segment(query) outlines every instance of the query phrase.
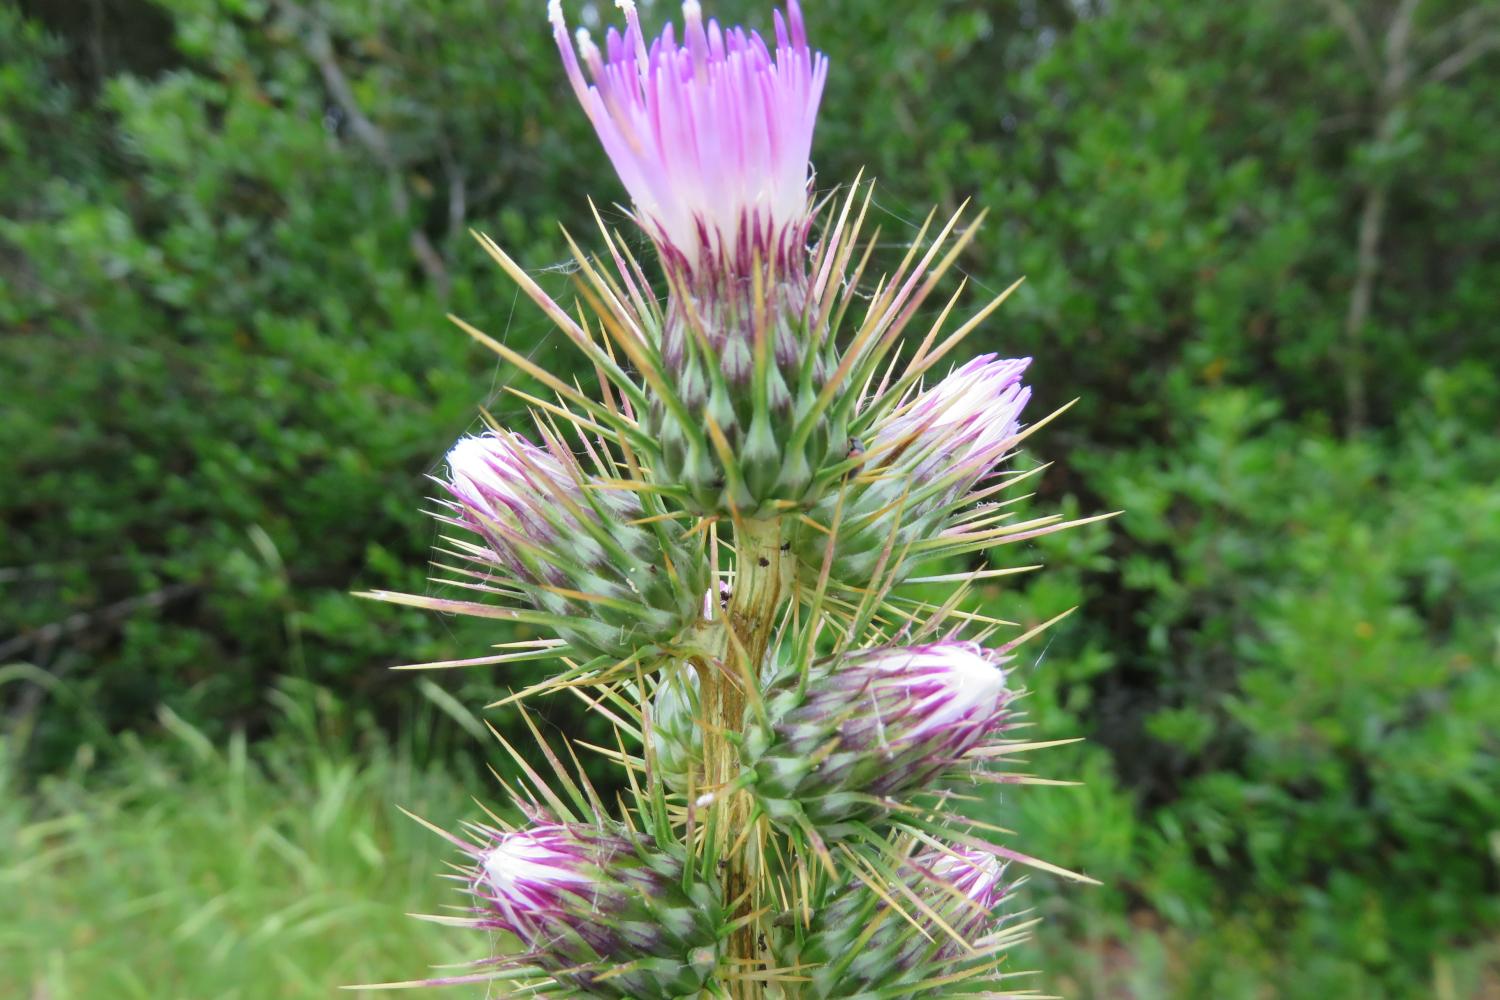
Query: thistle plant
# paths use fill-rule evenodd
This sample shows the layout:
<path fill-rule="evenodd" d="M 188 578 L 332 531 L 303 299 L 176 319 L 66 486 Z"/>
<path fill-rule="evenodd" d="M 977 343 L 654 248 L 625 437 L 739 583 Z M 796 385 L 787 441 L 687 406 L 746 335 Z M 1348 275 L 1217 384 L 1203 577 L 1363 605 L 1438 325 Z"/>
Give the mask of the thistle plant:
<path fill-rule="evenodd" d="M 1004 830 L 973 817 L 971 803 L 983 783 L 1031 783 L 1017 762 L 1045 744 L 1025 740 L 1019 647 L 1051 623 L 1022 632 L 977 607 L 976 583 L 1018 570 L 972 565 L 1001 546 L 1070 526 L 1057 516 L 1018 520 L 1014 488 L 1040 470 L 1012 464 L 1022 442 L 1046 421 L 1026 422 L 1028 360 L 985 355 L 955 366 L 955 351 L 1017 286 L 952 325 L 963 285 L 942 304 L 929 301 L 977 229 L 964 208 L 940 226 L 930 216 L 893 272 L 873 277 L 874 235 L 864 235 L 872 187 L 859 178 L 819 199 L 808 159 L 829 61 L 811 48 L 796 0 L 776 15 L 772 39 L 705 20 L 696 0 L 649 45 L 632 2 L 599 48 L 584 30 L 571 37 L 558 0 L 549 12 L 565 72 L 630 197 L 627 212 L 643 243 L 601 226 L 593 255 L 568 238 L 578 264 L 575 302 L 560 304 L 485 235 L 479 244 L 551 319 L 599 377 L 588 393 L 457 318 L 460 327 L 549 392 L 511 391 L 530 408 L 526 426 L 492 426 L 455 444 L 437 481 L 450 595 L 371 595 L 425 608 L 523 623 L 544 636 L 442 666 L 547 661 L 556 669 L 495 704 L 517 704 L 548 766 L 540 770 L 502 736 L 520 771 L 496 813 L 448 837 L 464 854 L 455 876 L 466 914 L 435 919 L 495 932 L 495 955 L 438 982 L 501 981 L 514 995 L 657 998 L 998 996 L 1016 994 L 1006 953 L 1030 926 L 1015 903 L 1015 865 L 1071 874 L 1011 847 Z M 610 746 L 544 742 L 525 704 L 562 693 L 581 698 L 614 731 Z M 602 753 L 619 777 L 596 789 L 577 751 Z"/>

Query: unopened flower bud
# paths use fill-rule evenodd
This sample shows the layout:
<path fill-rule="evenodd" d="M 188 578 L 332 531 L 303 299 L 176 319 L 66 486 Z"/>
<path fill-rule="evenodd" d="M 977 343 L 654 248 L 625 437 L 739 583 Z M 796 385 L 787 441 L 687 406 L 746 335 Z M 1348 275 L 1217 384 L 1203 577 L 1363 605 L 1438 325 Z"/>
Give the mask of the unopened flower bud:
<path fill-rule="evenodd" d="M 901 800 L 931 787 L 955 768 L 968 752 L 1004 727 L 1011 698 L 1003 669 L 974 642 L 944 642 L 924 646 L 884 648 L 854 653 L 817 665 L 804 684 L 783 680 L 767 696 L 770 724 L 754 726 L 747 737 L 745 758 L 754 775 L 753 791 L 772 820 L 793 824 L 804 818 L 828 837 L 844 822 L 879 815 L 886 800 Z"/>
<path fill-rule="evenodd" d="M 480 924 L 514 934 L 528 951 L 528 958 L 563 982 L 596 997 L 671 998 L 696 995 L 709 980 L 717 964 L 720 905 L 712 884 L 701 880 L 684 889 L 684 863 L 661 849 L 648 837 L 581 824 L 545 823 L 498 835 L 479 855 L 472 889 L 479 903 Z"/>
<path fill-rule="evenodd" d="M 634 523 L 642 514 L 639 497 L 627 491 L 600 488 L 566 449 L 554 444 L 543 449 L 510 432 L 493 431 L 461 439 L 448 454 L 448 521 L 479 536 L 482 544 L 462 542 L 463 554 L 482 566 L 499 571 L 540 610 L 549 614 L 558 633 L 583 654 L 622 657 L 651 642 L 667 640 L 698 616 L 697 595 L 705 585 L 706 572 L 701 555 L 685 546 L 659 525 Z"/>
<path fill-rule="evenodd" d="M 894 888 L 878 895 L 856 879 L 829 895 L 830 903 L 816 914 L 810 927 L 784 931 L 778 942 L 783 963 L 804 968 L 811 980 L 808 996 L 820 1000 L 873 996 L 908 999 L 931 994 L 920 984 L 952 974 L 956 966 L 973 956 L 986 935 L 998 928 L 1003 918 L 996 912 L 1015 885 L 1004 880 L 1005 864 L 987 853 L 961 848 L 941 850 L 934 849 L 908 859 L 901 876 L 907 890 L 922 904 Z"/>
<path fill-rule="evenodd" d="M 703 739 L 698 676 L 690 668 L 677 668 L 666 671 L 658 685 L 652 702 L 651 737 L 656 773 L 671 789 L 685 794 L 691 791 L 704 792 L 703 760 L 702 749 Z"/>
<path fill-rule="evenodd" d="M 872 429 L 861 450 L 869 457 L 863 469 L 842 490 L 821 499 L 808 517 L 823 528 L 802 527 L 795 542 L 805 575 L 816 579 L 832 546 L 831 580 L 858 588 L 869 584 L 887 549 L 896 560 L 910 543 L 937 536 L 976 485 L 993 472 L 1012 449 L 1019 427 L 1019 416 L 1030 396 L 1030 389 L 1019 382 L 1031 359 L 1001 359 L 987 354 L 964 365 L 937 384 L 895 408 Z"/>

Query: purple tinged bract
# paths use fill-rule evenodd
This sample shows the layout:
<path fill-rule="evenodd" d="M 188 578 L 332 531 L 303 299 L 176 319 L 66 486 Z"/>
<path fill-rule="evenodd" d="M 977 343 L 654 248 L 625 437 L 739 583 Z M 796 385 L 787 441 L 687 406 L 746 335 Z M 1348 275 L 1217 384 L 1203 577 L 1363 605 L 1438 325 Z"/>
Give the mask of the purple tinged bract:
<path fill-rule="evenodd" d="M 1000 468 L 1013 450 L 1021 427 L 1020 418 L 1032 392 L 1021 380 L 1032 359 L 1002 359 L 991 353 L 974 359 L 925 390 L 914 393 L 877 418 L 866 432 L 863 474 L 851 477 L 839 492 L 822 498 L 808 516 L 818 527 L 804 527 L 795 534 L 794 546 L 808 576 L 820 574 L 832 547 L 831 578 L 842 585 L 865 588 L 878 570 L 897 579 L 911 566 L 898 558 L 908 547 L 941 534 L 959 509 L 972 501 L 972 491 Z M 894 564 L 884 564 L 887 551 L 895 556 Z"/>
<path fill-rule="evenodd" d="M 992 854 L 964 847 L 954 847 L 941 851 L 930 851 L 915 863 L 935 878 L 940 886 L 946 887 L 949 896 L 959 893 L 968 901 L 961 909 L 969 914 L 969 918 L 958 920 L 956 929 L 968 932 L 981 931 L 991 922 L 993 913 L 1014 887 L 1004 880 L 1007 865 Z"/>
<path fill-rule="evenodd" d="M 496 559 L 517 572 L 522 568 L 515 550 L 521 542 L 546 543 L 558 536 L 557 526 L 546 515 L 559 509 L 557 497 L 563 494 L 576 499 L 581 493 L 573 471 L 547 451 L 510 432 L 490 431 L 482 435 L 462 437 L 447 453 L 448 479 L 443 483 L 455 501 L 448 505 L 460 523 L 485 538 Z"/>
<path fill-rule="evenodd" d="M 810 981 L 803 994 L 815 1000 L 849 1000 L 877 995 L 897 1000 L 933 995 L 930 979 L 949 976 L 982 953 L 987 938 L 1002 927 L 1006 916 L 998 910 L 1015 885 L 1004 880 L 1005 864 L 994 856 L 962 847 L 933 848 L 907 858 L 896 874 L 905 890 L 876 893 L 857 879 L 835 890 L 805 935 L 785 934 L 780 942 L 784 963 L 807 968 Z M 912 927 L 912 921 L 924 928 L 919 932 Z"/>
<path fill-rule="evenodd" d="M 589 480 L 569 453 L 542 448 L 511 432 L 490 430 L 481 435 L 461 438 L 447 455 L 448 478 L 441 481 L 453 499 L 445 504 L 453 514 L 448 520 L 480 535 L 487 544 L 475 554 L 505 567 L 524 581 L 557 585 L 567 582 L 559 543 L 566 538 L 570 562 L 597 562 L 606 556 L 589 543 L 580 518 L 598 519 L 584 496 L 583 484 Z M 627 496 L 621 515 L 625 519 L 637 515 Z M 618 504 L 622 498 L 610 496 L 605 499 Z"/>
<path fill-rule="evenodd" d="M 558 915 L 564 903 L 563 894 L 568 893 L 590 899 L 596 894 L 596 880 L 588 873 L 600 846 L 599 838 L 581 837 L 560 824 L 547 824 L 501 836 L 480 858 L 481 880 L 498 917 L 509 931 L 526 940 L 542 937 L 544 924 Z"/>
<path fill-rule="evenodd" d="M 994 726 L 1007 697 L 1004 671 L 974 642 L 949 642 L 913 647 L 884 648 L 846 658 L 819 689 L 824 710 L 838 710 L 837 699 L 844 693 L 872 710 L 858 713 L 842 724 L 840 733 L 846 743 L 863 745 L 892 759 L 906 747 L 924 746 L 939 740 L 947 753 L 957 758 L 978 743 Z"/>

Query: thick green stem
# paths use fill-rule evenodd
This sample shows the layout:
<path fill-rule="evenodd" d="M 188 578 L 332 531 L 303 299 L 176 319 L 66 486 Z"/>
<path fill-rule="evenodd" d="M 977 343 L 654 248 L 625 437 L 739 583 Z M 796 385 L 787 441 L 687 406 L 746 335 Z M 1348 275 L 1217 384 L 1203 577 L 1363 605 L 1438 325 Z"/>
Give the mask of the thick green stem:
<path fill-rule="evenodd" d="M 723 658 L 700 674 L 703 696 L 705 781 L 709 789 L 723 789 L 738 777 L 741 769 L 737 744 L 730 734 L 743 733 L 747 704 L 758 694 L 755 690 L 786 587 L 780 518 L 740 521 L 735 534 L 735 571 L 728 611 L 728 630 Z M 737 901 L 737 917 L 755 910 L 762 895 L 753 883 L 759 836 L 747 827 L 750 820 L 750 799 L 743 792 L 719 801 L 717 854 L 720 858 L 726 899 Z M 737 970 L 750 975 L 771 965 L 770 957 L 762 954 L 765 938 L 756 921 L 738 931 L 729 946 L 729 960 Z M 748 975 L 734 980 L 730 990 L 737 999 L 764 996 L 764 984 Z"/>
<path fill-rule="evenodd" d="M 736 534 L 736 572 L 729 608 L 730 623 L 751 667 L 751 675 L 755 676 L 761 667 L 786 587 L 786 572 L 789 567 L 782 546 L 782 520 L 777 518 L 741 522 Z"/>

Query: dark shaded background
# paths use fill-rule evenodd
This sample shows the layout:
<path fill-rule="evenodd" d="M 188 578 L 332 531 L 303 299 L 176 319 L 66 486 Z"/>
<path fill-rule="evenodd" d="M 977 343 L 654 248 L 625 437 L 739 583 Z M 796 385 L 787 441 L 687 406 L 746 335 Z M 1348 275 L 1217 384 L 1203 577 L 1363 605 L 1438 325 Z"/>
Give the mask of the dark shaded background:
<path fill-rule="evenodd" d="M 874 3 L 809 0 L 809 30 L 834 63 L 814 153 L 821 189 L 873 173 L 886 263 L 895 260 L 931 206 L 946 213 L 968 198 L 990 214 L 960 266 L 978 295 L 1029 278 L 973 347 L 1035 356 L 1036 414 L 1080 398 L 1031 448 L 1051 462 L 1035 505 L 1079 514 L 1123 507 L 1121 520 L 996 559 L 1047 562 L 1044 573 L 991 594 L 994 613 L 1030 626 L 1076 603 L 1083 609 L 1033 655 L 1031 712 L 1041 735 L 1090 737 L 1037 763 L 1044 774 L 1083 778 L 1084 789 L 1027 791 L 994 806 L 1034 852 L 1107 881 L 1103 891 L 1037 886 L 1049 988 L 1076 996 L 1500 996 L 1500 383 L 1500 6 L 1441 0 Z M 434 524 L 420 515 L 428 472 L 482 404 L 517 412 L 500 390 L 514 379 L 441 319 L 453 310 L 562 373 L 578 362 L 465 235 L 482 227 L 560 295 L 569 287 L 559 220 L 593 246 L 587 203 L 624 197 L 561 76 L 539 0 L 351 0 L 301 5 L 275 0 L 30 0 L 0 9 L 0 696 L 15 794 L 108 760 L 123 731 L 163 740 L 161 705 L 213 741 L 276 733 L 285 712 L 268 692 L 319 688 L 400 739 L 448 689 L 473 704 L 514 678 L 471 675 L 418 689 L 386 665 L 472 654 L 493 632 L 354 600 L 352 589 L 424 589 Z M 766 25 L 763 5 L 724 2 L 710 13 Z"/>

